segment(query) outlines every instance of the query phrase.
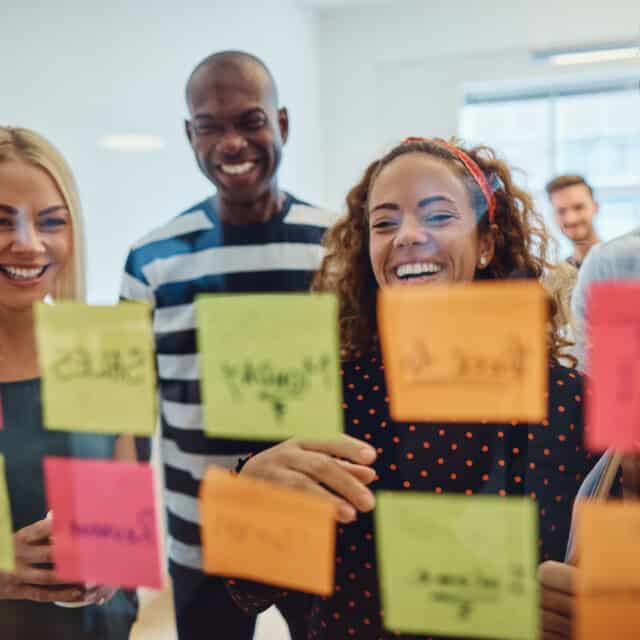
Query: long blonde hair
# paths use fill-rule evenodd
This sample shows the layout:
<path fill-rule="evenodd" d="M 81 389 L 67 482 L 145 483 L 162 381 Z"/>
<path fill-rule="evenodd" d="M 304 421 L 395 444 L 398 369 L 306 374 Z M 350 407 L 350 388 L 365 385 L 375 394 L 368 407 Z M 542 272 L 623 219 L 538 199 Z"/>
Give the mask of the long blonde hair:
<path fill-rule="evenodd" d="M 68 165 L 61 153 L 43 136 L 29 129 L 13 127 L 0 127 L 0 162 L 11 161 L 22 161 L 45 171 L 56 183 L 71 217 L 73 237 L 73 252 L 69 263 L 58 277 L 51 295 L 55 299 L 64 299 L 85 300 L 85 250 L 82 213 L 76 182 Z"/>

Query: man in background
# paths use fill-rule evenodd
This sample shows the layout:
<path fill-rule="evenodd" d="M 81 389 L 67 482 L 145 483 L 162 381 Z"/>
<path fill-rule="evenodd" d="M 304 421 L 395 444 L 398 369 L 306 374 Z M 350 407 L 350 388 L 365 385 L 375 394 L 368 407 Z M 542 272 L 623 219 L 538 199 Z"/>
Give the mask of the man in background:
<path fill-rule="evenodd" d="M 546 190 L 553 208 L 555 219 L 563 234 L 569 239 L 573 246 L 573 254 L 566 259 L 570 264 L 579 269 L 584 259 L 591 248 L 600 241 L 593 223 L 594 217 L 600 208 L 593 195 L 593 190 L 583 177 L 575 175 L 563 175 L 555 178 L 547 184 Z"/>
<path fill-rule="evenodd" d="M 210 438 L 204 434 L 193 299 L 200 293 L 228 293 L 306 291 L 322 257 L 321 239 L 333 216 L 300 200 L 280 189 L 277 176 L 283 149 L 289 134 L 288 110 L 280 106 L 275 81 L 263 62 L 251 54 L 231 50 L 212 54 L 197 65 L 186 84 L 186 99 L 190 117 L 185 123 L 185 132 L 201 171 L 217 192 L 192 206 L 138 242 L 127 257 L 121 295 L 124 300 L 147 300 L 152 306 L 157 355 L 168 532 L 169 566 L 173 584 L 179 640 L 222 639 L 251 640 L 256 620 L 245 615 L 231 600 L 221 578 L 202 573 L 202 556 L 197 498 L 201 479 L 210 464 L 235 469 L 240 459 L 268 444 Z M 300 637 L 306 602 L 292 600 L 304 596 L 292 595 L 279 604 L 294 638 Z M 260 322 L 258 308 L 253 321 Z"/>

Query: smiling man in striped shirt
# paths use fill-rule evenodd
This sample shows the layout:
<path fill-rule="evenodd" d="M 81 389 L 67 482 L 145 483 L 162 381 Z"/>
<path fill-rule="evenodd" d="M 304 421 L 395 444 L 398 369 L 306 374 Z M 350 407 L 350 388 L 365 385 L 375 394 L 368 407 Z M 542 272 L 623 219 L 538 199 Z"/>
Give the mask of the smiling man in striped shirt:
<path fill-rule="evenodd" d="M 210 55 L 195 68 L 187 82 L 186 95 L 190 118 L 185 124 L 187 137 L 201 171 L 214 185 L 217 193 L 191 207 L 135 244 L 127 259 L 121 295 L 124 300 L 144 300 L 152 303 L 158 365 L 162 445 L 168 525 L 168 550 L 180 640 L 219 637 L 241 640 L 252 638 L 255 621 L 236 608 L 226 593 L 222 580 L 202 573 L 197 498 L 200 481 L 209 463 L 234 468 L 239 458 L 265 444 L 206 438 L 203 428 L 193 301 L 199 293 L 306 291 L 322 257 L 320 241 L 333 216 L 293 197 L 278 187 L 277 174 L 289 126 L 287 110 L 279 107 L 276 84 L 263 62 L 248 53 L 228 51 Z M 295 638 L 296 619 L 284 612 Z"/>

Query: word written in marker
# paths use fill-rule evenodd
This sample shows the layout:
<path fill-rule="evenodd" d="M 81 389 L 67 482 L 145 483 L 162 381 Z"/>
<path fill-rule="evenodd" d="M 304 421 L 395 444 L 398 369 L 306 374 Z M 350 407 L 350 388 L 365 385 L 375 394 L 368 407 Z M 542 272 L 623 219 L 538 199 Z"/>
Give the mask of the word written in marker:
<path fill-rule="evenodd" d="M 153 511 L 148 508 L 136 514 L 137 527 L 119 526 L 107 523 L 98 523 L 94 522 L 86 523 L 80 523 L 73 519 L 70 523 L 70 527 L 71 535 L 86 538 L 109 539 L 115 542 L 135 545 L 140 544 L 155 544 L 155 530 L 154 515 Z"/>
<path fill-rule="evenodd" d="M 51 372 L 59 382 L 68 382 L 80 379 L 105 379 L 135 385 L 144 384 L 147 364 L 146 353 L 141 349 L 133 347 L 126 350 L 110 349 L 103 350 L 96 354 L 82 347 L 77 347 L 72 350 L 64 352 L 55 359 L 51 366 Z"/>
<path fill-rule="evenodd" d="M 466 352 L 454 346 L 446 357 L 447 367 L 445 372 L 437 359 L 442 353 L 435 354 L 424 339 L 416 339 L 413 350 L 402 358 L 405 381 L 410 382 L 449 384 L 453 382 L 458 384 L 491 385 L 502 382 L 513 382 L 514 378 L 519 379 L 524 375 L 529 354 L 522 340 L 517 336 L 510 336 L 504 349 L 493 353 L 477 354 Z"/>
<path fill-rule="evenodd" d="M 329 374 L 330 359 L 325 355 L 316 359 L 308 357 L 303 359 L 302 366 L 295 368 L 279 369 L 267 361 L 256 363 L 249 361 L 239 364 L 227 362 L 222 362 L 221 367 L 225 381 L 235 402 L 241 402 L 244 398 L 244 394 L 255 391 L 259 399 L 270 403 L 276 418 L 280 420 L 284 417 L 288 400 L 301 397 L 312 386 L 314 377 L 322 377 L 322 382 L 325 388 L 329 389 L 331 385 Z"/>

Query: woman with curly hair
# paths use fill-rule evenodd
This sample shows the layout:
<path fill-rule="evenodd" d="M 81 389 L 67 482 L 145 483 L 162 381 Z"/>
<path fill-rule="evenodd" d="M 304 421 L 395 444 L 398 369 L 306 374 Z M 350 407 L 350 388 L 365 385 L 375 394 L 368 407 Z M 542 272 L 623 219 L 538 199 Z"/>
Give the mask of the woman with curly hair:
<path fill-rule="evenodd" d="M 338 503 L 335 593 L 329 598 L 314 598 L 309 607 L 308 625 L 299 638 L 385 638 L 393 635 L 384 630 L 377 576 L 373 512 L 376 490 L 532 496 L 538 503 L 540 560 L 563 558 L 574 495 L 593 462 L 582 449 L 581 380 L 577 372 L 558 364 L 562 343 L 554 326 L 549 333 L 549 418 L 541 424 L 420 424 L 395 422 L 389 415 L 376 321 L 377 289 L 394 286 L 419 286 L 512 278 L 540 278 L 546 265 L 547 236 L 529 195 L 514 184 L 508 167 L 486 147 L 465 150 L 458 142 L 411 138 L 371 164 L 347 198 L 347 214 L 328 232 L 326 256 L 314 284 L 314 290 L 335 292 L 339 298 L 345 421 L 348 434 L 335 444 L 290 440 L 252 456 L 240 472 L 283 485 L 329 495 Z M 243 581 L 229 584 L 237 604 L 254 614 L 287 593 Z"/>

